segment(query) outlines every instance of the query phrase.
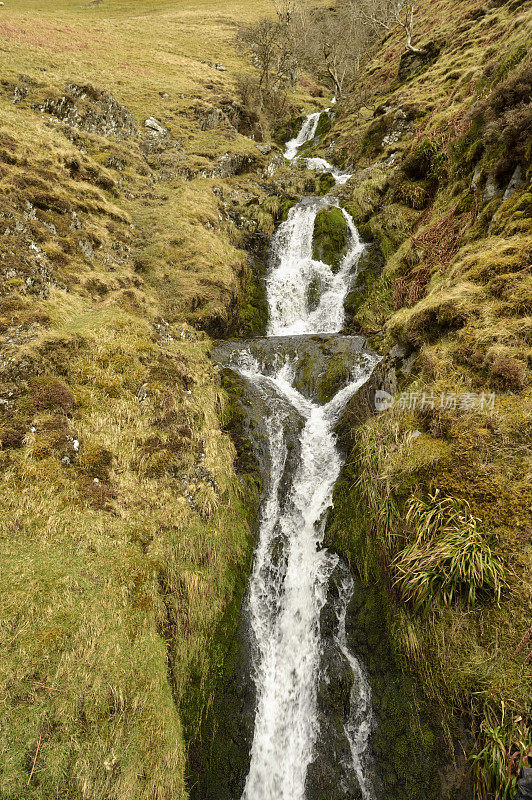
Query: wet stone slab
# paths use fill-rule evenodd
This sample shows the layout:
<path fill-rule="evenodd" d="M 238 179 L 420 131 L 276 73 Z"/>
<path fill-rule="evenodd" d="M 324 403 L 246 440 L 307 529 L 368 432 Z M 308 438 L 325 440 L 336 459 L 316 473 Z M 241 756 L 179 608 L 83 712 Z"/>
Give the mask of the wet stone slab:
<path fill-rule="evenodd" d="M 347 336 L 321 334 L 317 335 L 285 336 L 218 342 L 213 350 L 213 358 L 221 367 L 238 370 L 247 358 L 255 360 L 264 375 L 273 375 L 285 362 L 289 362 L 293 371 L 293 385 L 303 395 L 314 402 L 326 403 L 341 389 L 349 383 L 354 370 L 359 367 L 366 357 L 374 355 L 367 345 L 365 338 L 361 336 Z"/>

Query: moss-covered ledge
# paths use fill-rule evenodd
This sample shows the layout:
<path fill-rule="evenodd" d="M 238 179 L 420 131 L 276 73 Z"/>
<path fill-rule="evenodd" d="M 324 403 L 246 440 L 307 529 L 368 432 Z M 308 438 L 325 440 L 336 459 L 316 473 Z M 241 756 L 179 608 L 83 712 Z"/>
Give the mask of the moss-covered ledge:
<path fill-rule="evenodd" d="M 334 273 L 338 271 L 347 246 L 348 236 L 348 229 L 346 220 L 341 210 L 336 207 L 321 209 L 316 216 L 315 220 L 313 240 L 313 258 L 329 265 Z"/>

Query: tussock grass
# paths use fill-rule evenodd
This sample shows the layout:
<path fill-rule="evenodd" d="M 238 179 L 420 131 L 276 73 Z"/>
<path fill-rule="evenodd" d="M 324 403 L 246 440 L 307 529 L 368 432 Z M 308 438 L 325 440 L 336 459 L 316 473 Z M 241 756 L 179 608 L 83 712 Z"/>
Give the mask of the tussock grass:
<path fill-rule="evenodd" d="M 496 800 L 508 800 L 513 797 L 516 790 L 516 781 L 522 766 L 527 764 L 532 746 L 532 737 L 530 729 L 521 716 L 510 711 L 503 704 L 500 710 L 487 706 L 485 712 L 485 717 L 481 724 L 481 738 L 483 745 L 479 752 L 474 754 L 472 758 L 479 788 L 478 797 L 492 797 Z"/>
<path fill-rule="evenodd" d="M 412 602 L 417 610 L 439 598 L 447 605 L 465 595 L 468 605 L 474 606 L 481 594 L 491 593 L 500 602 L 502 588 L 507 583 L 506 570 L 499 554 L 479 528 L 480 520 L 472 516 L 466 501 L 448 497 L 440 497 L 438 490 L 426 500 L 414 497 L 409 502 L 406 517 L 407 524 L 415 530 L 415 541 L 407 545 L 396 557 L 392 565 L 396 574 L 394 585 L 399 587 L 405 602 Z"/>

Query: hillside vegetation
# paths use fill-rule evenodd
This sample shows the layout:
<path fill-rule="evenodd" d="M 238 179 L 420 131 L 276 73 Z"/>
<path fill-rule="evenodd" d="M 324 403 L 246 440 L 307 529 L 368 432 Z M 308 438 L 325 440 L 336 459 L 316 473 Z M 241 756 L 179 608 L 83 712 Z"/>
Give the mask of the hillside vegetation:
<path fill-rule="evenodd" d="M 219 626 L 238 600 L 246 580 L 251 544 L 248 516 L 257 492 L 252 487 L 244 494 L 233 469 L 234 447 L 219 427 L 224 401 L 208 356 L 209 340 L 197 329 L 224 330 L 233 320 L 239 295 L 246 290 L 249 269 L 239 233 L 222 209 L 219 188 L 257 181 L 271 159 L 236 131 L 235 73 L 245 67 L 233 46 L 236 22 L 255 17 L 262 5 L 111 0 L 96 3 L 18 0 L 0 9 L 3 56 L 0 78 L 0 539 L 2 544 L 0 707 L 0 797 L 185 798 L 185 738 L 194 733 L 220 658 Z"/>
<path fill-rule="evenodd" d="M 295 84 L 293 63 L 283 73 L 283 92 L 258 107 L 248 50 L 235 46 L 236 29 L 273 13 L 269 2 L 158 0 L 6 0 L 0 12 L 3 57 L 0 76 L 0 535 L 2 551 L 0 649 L 0 798 L 186 799 L 187 749 L 210 710 L 249 571 L 258 488 L 252 469 L 237 477 L 235 448 L 224 428 L 233 413 L 209 357 L 212 336 L 260 333 L 265 317 L 260 258 L 268 237 L 298 197 L 330 190 L 330 179 L 286 166 L 276 143 L 291 134 L 305 110 L 325 107 L 329 94 L 315 51 Z M 474 738 L 465 740 L 481 800 L 508 798 L 531 743 L 530 332 L 531 291 L 530 176 L 531 3 L 521 0 L 437 0 L 418 4 L 413 41 L 424 53 L 404 55 L 404 31 L 395 27 L 363 57 L 358 74 L 351 63 L 332 121 L 322 114 L 320 140 L 305 154 L 324 155 L 355 174 L 338 195 L 366 239 L 379 245 L 348 301 L 349 332 L 363 332 L 386 358 L 379 373 L 383 388 L 397 392 L 393 407 L 342 433 L 351 455 L 338 486 L 327 536 L 366 580 L 384 586 L 393 638 L 406 668 L 438 706 L 449 733 L 459 719 Z M 327 258 L 334 259 L 345 238 L 324 219 Z"/>
<path fill-rule="evenodd" d="M 530 468 L 531 357 L 532 261 L 530 169 L 532 65 L 529 52 L 532 16 L 530 2 L 435 2 L 420 4 L 415 19 L 415 45 L 423 51 L 422 57 L 404 53 L 404 32 L 396 28 L 378 46 L 339 107 L 322 148 L 355 174 L 340 195 L 367 240 L 378 242 L 386 264 L 361 273 L 350 302 L 352 331 L 366 333 L 385 358 L 380 387 L 396 394 L 393 405 L 352 431 L 350 461 L 336 492 L 336 506 L 328 540 L 343 551 L 367 581 L 377 578 L 389 588 L 391 619 L 398 647 L 429 695 L 438 700 L 451 726 L 461 717 L 477 739 L 472 759 L 478 798 L 509 797 L 520 765 L 527 762 L 531 745 L 531 659 L 532 564 Z"/>

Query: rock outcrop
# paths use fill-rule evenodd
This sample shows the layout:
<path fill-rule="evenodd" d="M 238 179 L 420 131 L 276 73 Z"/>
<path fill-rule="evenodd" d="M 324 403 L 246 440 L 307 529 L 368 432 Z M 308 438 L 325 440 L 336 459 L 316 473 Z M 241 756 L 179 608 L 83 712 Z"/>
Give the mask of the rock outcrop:
<path fill-rule="evenodd" d="M 72 84 L 67 85 L 65 94 L 59 97 L 46 99 L 38 108 L 42 113 L 48 114 L 69 126 L 92 134 L 119 139 L 125 139 L 138 135 L 139 131 L 136 121 L 130 111 L 124 106 L 119 103 L 111 92 L 89 85 Z"/>

